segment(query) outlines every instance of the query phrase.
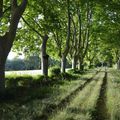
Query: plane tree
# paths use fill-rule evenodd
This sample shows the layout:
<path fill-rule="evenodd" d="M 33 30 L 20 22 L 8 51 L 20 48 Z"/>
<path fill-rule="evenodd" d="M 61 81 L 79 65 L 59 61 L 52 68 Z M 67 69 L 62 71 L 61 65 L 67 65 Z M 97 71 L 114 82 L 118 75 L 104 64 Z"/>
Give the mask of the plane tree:
<path fill-rule="evenodd" d="M 23 0 L 20 2 L 19 2 L 16 0 L 11 0 L 10 2 L 1 0 L 0 3 L 0 92 L 4 91 L 5 85 L 5 63 L 8 55 L 12 47 L 16 34 L 18 24 L 20 19 L 22 15 L 25 10 L 27 4 L 27 0 Z M 8 7 L 6 9 L 6 2 Z"/>
<path fill-rule="evenodd" d="M 28 55 L 36 54 L 40 56 L 41 56 L 41 64 L 42 74 L 46 76 L 48 75 L 48 60 L 49 56 L 47 50 L 48 47 L 52 47 L 50 46 L 46 46 L 50 44 L 48 43 L 51 38 L 51 37 L 53 34 L 54 29 L 59 29 L 60 27 L 59 23 L 60 23 L 59 19 L 57 18 L 59 17 L 58 15 L 60 11 L 58 6 L 57 5 L 58 1 L 51 1 L 50 3 L 50 0 L 46 1 L 40 0 L 42 1 L 36 0 L 38 1 L 32 1 L 32 2 L 28 4 L 28 7 L 26 12 L 22 18 L 21 24 L 23 27 L 18 35 L 14 45 L 14 50 L 18 51 L 18 49 Z M 25 36 L 20 37 L 24 32 Z M 37 7 L 34 6 L 38 5 L 37 6 Z M 26 41 L 29 40 L 29 42 Z M 26 29 L 27 27 L 27 31 Z"/>

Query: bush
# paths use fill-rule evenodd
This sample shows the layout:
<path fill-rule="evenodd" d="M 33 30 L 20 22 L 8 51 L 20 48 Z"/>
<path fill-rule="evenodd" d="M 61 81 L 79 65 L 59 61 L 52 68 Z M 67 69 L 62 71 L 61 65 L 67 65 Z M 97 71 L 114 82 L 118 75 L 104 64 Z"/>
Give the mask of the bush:
<path fill-rule="evenodd" d="M 9 88 L 10 87 L 14 88 L 18 86 L 18 80 L 16 79 L 16 75 L 15 77 L 11 78 L 13 77 L 7 78 L 6 77 L 5 86 Z"/>
<path fill-rule="evenodd" d="M 66 79 L 70 80 L 73 79 L 77 79 L 77 76 L 74 75 L 70 73 L 61 73 L 61 77 L 62 79 Z"/>
<path fill-rule="evenodd" d="M 31 86 L 34 87 L 38 86 L 42 83 L 40 82 L 44 80 L 44 75 L 38 75 L 33 77 L 33 82 L 32 80 Z"/>
<path fill-rule="evenodd" d="M 19 86 L 23 86 L 26 87 L 30 86 L 31 83 L 33 79 L 32 76 L 26 75 L 20 76 L 22 75 L 10 75 L 6 77 L 6 87 L 11 88 L 15 88 Z"/>
<path fill-rule="evenodd" d="M 73 69 L 69 69 L 67 72 L 71 74 L 83 74 L 85 72 L 77 69 L 75 70 Z"/>
<path fill-rule="evenodd" d="M 50 76 L 56 76 L 60 75 L 60 68 L 56 66 L 52 67 L 49 69 L 49 72 Z"/>

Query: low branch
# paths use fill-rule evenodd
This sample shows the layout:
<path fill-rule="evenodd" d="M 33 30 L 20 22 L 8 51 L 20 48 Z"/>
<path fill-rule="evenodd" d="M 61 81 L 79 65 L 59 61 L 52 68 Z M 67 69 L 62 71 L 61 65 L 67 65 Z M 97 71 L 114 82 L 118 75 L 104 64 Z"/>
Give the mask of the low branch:
<path fill-rule="evenodd" d="M 42 38 L 44 37 L 33 27 L 23 18 L 25 17 L 22 17 L 22 19 L 28 27 L 34 31 L 36 33 Z"/>
<path fill-rule="evenodd" d="M 11 7 L 6 8 L 3 12 L 4 15 L 7 11 L 9 11 Z"/>

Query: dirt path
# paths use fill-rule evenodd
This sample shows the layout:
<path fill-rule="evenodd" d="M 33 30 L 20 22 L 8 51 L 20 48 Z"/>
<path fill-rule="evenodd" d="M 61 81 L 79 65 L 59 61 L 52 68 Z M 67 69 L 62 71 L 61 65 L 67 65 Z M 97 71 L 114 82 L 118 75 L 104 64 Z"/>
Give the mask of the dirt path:
<path fill-rule="evenodd" d="M 92 115 L 93 116 L 93 120 L 108 120 L 107 110 L 106 103 L 106 96 L 107 82 L 107 72 L 105 72 L 105 75 L 103 79 L 103 83 L 102 83 L 100 92 L 99 97 L 97 101 L 95 110 Z"/>

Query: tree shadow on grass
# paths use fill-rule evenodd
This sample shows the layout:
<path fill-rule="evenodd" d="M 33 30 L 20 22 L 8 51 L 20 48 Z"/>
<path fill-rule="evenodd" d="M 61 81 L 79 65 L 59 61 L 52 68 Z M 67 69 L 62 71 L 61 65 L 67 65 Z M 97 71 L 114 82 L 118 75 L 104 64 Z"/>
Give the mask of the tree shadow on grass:
<path fill-rule="evenodd" d="M 0 97 L 0 104 L 3 103 L 17 103 L 21 105 L 22 104 L 26 104 L 26 103 L 31 101 L 32 100 L 37 99 L 41 99 L 41 100 L 45 98 L 48 98 L 51 94 L 52 96 L 53 91 L 54 91 L 58 90 L 57 91 L 59 90 L 55 87 L 47 86 L 42 86 L 40 87 L 33 88 L 31 87 L 29 88 L 25 87 L 9 88 L 6 89 L 5 93 L 1 96 Z"/>

